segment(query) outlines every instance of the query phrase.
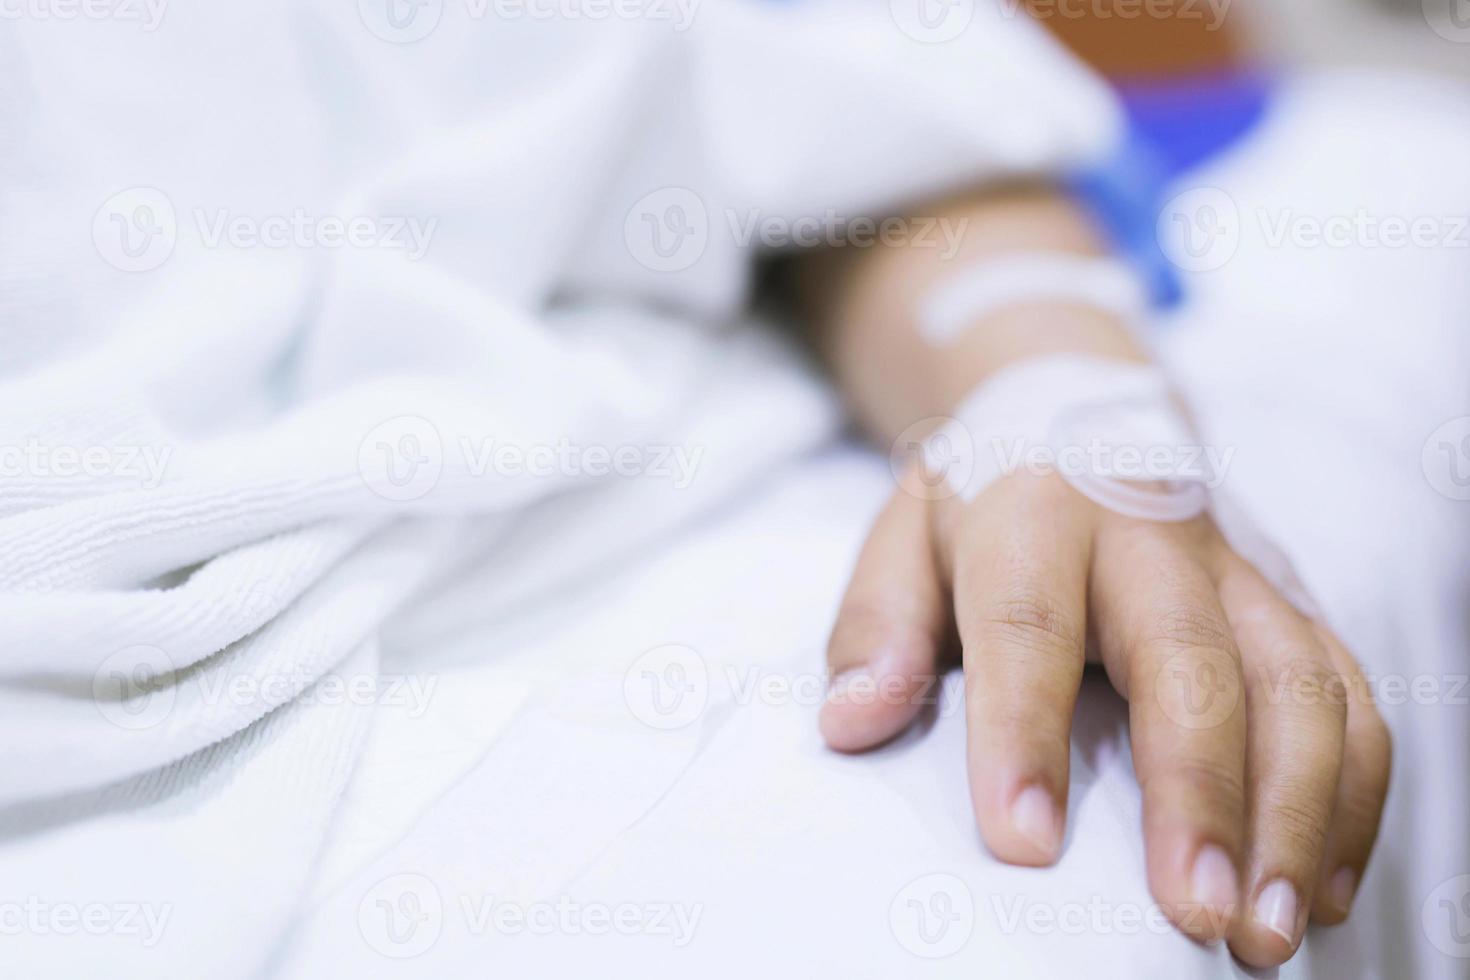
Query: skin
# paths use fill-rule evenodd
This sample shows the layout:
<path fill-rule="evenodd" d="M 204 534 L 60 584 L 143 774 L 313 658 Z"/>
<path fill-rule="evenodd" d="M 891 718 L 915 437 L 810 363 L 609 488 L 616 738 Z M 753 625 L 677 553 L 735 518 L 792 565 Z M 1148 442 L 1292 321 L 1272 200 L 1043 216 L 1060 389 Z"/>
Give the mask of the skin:
<path fill-rule="evenodd" d="M 1096 661 L 1129 705 L 1132 751 L 1142 793 L 1148 880 L 1154 896 L 1180 929 L 1203 943 L 1227 940 L 1234 955 L 1256 967 L 1276 966 L 1293 956 L 1308 922 L 1342 923 L 1372 850 L 1388 785 L 1392 743 L 1352 657 L 1326 626 L 1301 614 L 1228 545 L 1207 515 L 1183 523 L 1153 523 L 1124 517 L 1093 504 L 1058 476 L 1018 473 L 995 482 L 974 500 L 930 499 L 911 470 L 881 511 L 859 558 L 833 629 L 828 655 L 834 685 L 820 716 L 821 733 L 832 749 L 857 753 L 879 746 L 912 724 L 934 691 L 934 679 L 957 655 L 965 673 L 968 775 L 975 818 L 988 849 L 1008 864 L 1045 866 L 1060 858 L 1065 826 L 1071 721 L 1085 664 Z M 944 415 L 999 367 L 1040 354 L 1074 351 L 1127 361 L 1146 360 L 1125 326 L 1100 311 L 1057 304 L 1014 306 L 974 324 L 961 342 L 939 351 L 921 340 L 910 313 L 926 290 L 954 270 L 1008 251 L 1043 250 L 1101 254 L 1099 237 L 1072 203 L 1044 186 L 1015 186 L 929 203 L 911 214 L 964 223 L 963 245 L 953 257 L 913 244 L 827 250 L 797 260 L 794 282 L 821 351 L 856 415 L 883 446 L 921 419 Z M 1181 678 L 1209 678 L 1219 697 L 1202 716 Z"/>

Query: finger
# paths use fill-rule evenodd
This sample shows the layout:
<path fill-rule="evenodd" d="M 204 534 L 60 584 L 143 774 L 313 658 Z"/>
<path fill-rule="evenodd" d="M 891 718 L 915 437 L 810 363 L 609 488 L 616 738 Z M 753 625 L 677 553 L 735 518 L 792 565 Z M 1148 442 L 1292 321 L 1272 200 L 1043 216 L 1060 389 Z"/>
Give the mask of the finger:
<path fill-rule="evenodd" d="M 998 859 L 1017 864 L 1042 865 L 1055 861 L 1061 849 L 1069 778 L 1070 727 L 1084 666 L 1086 584 L 1091 544 L 1091 508 L 1059 479 L 1018 476 L 995 487 L 968 511 L 955 544 L 955 613 L 963 651 L 966 682 L 968 768 L 972 800 L 983 838 Z"/>
<path fill-rule="evenodd" d="M 1238 909 L 1240 856 L 1243 852 L 1245 805 L 1244 782 L 1246 724 L 1239 653 L 1210 576 L 1189 553 L 1199 547 L 1208 526 L 1199 521 L 1174 526 L 1110 519 L 1098 534 L 1092 584 L 1101 653 L 1111 681 L 1130 702 L 1130 729 L 1135 767 L 1143 797 L 1143 818 L 1150 889 L 1181 930 L 1204 943 L 1224 938 Z"/>
<path fill-rule="evenodd" d="M 1247 714 L 1248 852 L 1245 881 L 1246 909 L 1230 939 L 1232 953 L 1255 967 L 1273 967 L 1291 958 L 1300 942 L 1319 876 L 1342 763 L 1346 710 L 1340 695 L 1340 681 L 1332 659 L 1311 625 L 1250 565 L 1236 558 L 1227 562 L 1219 583 L 1221 599 L 1241 650 L 1244 666 Z"/>
<path fill-rule="evenodd" d="M 1317 636 L 1327 650 L 1342 681 L 1346 715 L 1344 759 L 1312 913 L 1312 921 L 1331 926 L 1342 922 L 1347 916 L 1376 840 L 1391 777 L 1392 745 L 1390 731 L 1373 703 L 1367 683 L 1357 662 L 1328 628 L 1316 623 Z"/>
<path fill-rule="evenodd" d="M 828 648 L 829 690 L 819 716 L 820 731 L 828 745 L 840 751 L 861 751 L 885 742 L 905 729 L 937 692 L 936 662 L 949 622 L 948 605 L 937 573 L 927 521 L 926 501 L 899 489 L 880 514 L 862 550 L 831 635 Z"/>

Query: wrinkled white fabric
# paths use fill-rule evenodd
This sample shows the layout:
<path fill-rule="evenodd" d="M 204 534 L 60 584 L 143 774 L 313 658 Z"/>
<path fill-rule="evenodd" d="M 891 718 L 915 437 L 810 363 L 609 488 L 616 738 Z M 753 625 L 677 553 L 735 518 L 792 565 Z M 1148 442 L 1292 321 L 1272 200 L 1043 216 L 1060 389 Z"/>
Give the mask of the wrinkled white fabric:
<path fill-rule="evenodd" d="M 741 315 L 767 225 L 882 216 L 920 195 L 1007 174 L 1056 172 L 1105 152 L 1118 123 L 1109 95 L 1038 30 L 1000 4 L 980 4 L 973 29 L 947 45 L 924 44 L 898 28 L 887 3 L 704 2 L 686 31 L 655 21 L 501 17 L 495 5 L 428 4 L 433 31 L 406 44 L 373 3 L 271 1 L 247 6 L 170 6 L 153 30 L 121 19 L 24 17 L 0 32 L 0 314 L 6 322 L 0 396 L 0 794 L 7 884 L 52 909 L 66 903 L 139 901 L 173 916 L 154 944 L 22 930 L 4 951 L 31 976 L 250 975 L 287 925 L 362 736 L 354 708 L 380 688 L 379 638 L 443 585 L 487 564 L 508 571 L 471 617 L 482 620 L 606 565 L 739 493 L 780 462 L 823 442 L 839 424 L 833 401 L 791 354 Z"/>

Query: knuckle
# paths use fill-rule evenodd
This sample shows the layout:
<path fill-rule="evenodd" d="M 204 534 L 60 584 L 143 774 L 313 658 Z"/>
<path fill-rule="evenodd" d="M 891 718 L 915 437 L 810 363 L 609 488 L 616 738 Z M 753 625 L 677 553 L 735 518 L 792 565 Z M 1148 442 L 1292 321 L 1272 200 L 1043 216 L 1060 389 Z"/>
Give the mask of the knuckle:
<path fill-rule="evenodd" d="M 1264 690 L 1269 694 L 1270 706 L 1277 709 L 1293 709 L 1304 721 L 1340 742 L 1346 729 L 1349 692 L 1343 676 L 1323 658 L 1298 651 L 1284 651 L 1282 656 L 1271 658 L 1261 671 Z"/>
<path fill-rule="evenodd" d="M 1245 797 L 1243 773 L 1240 768 L 1219 760 L 1197 758 L 1170 765 L 1166 764 L 1140 779 L 1140 785 L 1145 794 L 1162 795 L 1208 801 L 1212 804 L 1227 804 L 1232 808 L 1238 808 Z"/>
<path fill-rule="evenodd" d="M 1002 597 L 987 609 L 982 623 L 985 641 L 1011 644 L 1031 651 L 1069 653 L 1081 649 L 1083 639 L 1081 626 L 1073 615 L 1042 590 L 1026 588 Z"/>
<path fill-rule="evenodd" d="M 1194 604 L 1181 603 L 1173 606 L 1163 612 L 1153 624 L 1148 640 L 1160 646 L 1183 649 L 1200 648 L 1235 653 L 1235 643 L 1233 635 L 1228 625 L 1217 613 Z"/>
<path fill-rule="evenodd" d="M 1318 802 L 1312 795 L 1288 794 L 1273 804 L 1270 811 L 1268 832 L 1278 847 L 1290 853 L 1304 856 L 1320 854 L 1325 844 L 1331 817 L 1331 804 Z"/>

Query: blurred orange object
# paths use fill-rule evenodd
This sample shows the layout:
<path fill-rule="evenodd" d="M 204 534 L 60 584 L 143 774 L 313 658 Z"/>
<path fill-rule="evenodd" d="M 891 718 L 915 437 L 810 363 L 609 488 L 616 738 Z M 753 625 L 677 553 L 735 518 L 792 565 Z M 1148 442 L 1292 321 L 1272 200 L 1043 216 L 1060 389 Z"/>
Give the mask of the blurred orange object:
<path fill-rule="evenodd" d="M 1226 2 L 1223 7 L 1203 0 L 1018 0 L 1026 10 L 1100 73 L 1111 78 L 1135 80 L 1182 74 L 1206 73 L 1240 66 L 1245 60 L 1245 39 L 1236 5 Z"/>

